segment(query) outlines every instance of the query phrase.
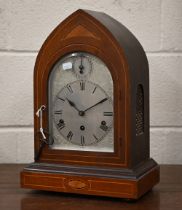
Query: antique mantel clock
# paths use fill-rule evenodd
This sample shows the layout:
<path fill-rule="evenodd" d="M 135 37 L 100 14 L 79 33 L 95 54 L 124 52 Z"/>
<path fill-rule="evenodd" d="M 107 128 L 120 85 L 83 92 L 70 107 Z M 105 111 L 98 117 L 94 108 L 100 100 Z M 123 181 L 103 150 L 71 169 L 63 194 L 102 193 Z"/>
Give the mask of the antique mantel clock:
<path fill-rule="evenodd" d="M 74 193 L 137 199 L 152 188 L 159 180 L 159 167 L 149 154 L 149 72 L 147 59 L 143 48 L 131 32 L 113 18 L 103 13 L 84 10 L 78 10 L 65 19 L 48 37 L 44 43 L 37 57 L 34 73 L 34 128 L 35 162 L 24 168 L 21 174 L 21 186 L 25 188 Z"/>

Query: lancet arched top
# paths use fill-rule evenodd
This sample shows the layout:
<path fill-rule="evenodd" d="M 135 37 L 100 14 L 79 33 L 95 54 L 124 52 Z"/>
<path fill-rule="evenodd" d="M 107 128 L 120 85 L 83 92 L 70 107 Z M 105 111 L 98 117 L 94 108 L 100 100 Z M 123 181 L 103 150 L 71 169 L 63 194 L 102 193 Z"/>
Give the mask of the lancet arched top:
<path fill-rule="evenodd" d="M 81 44 L 86 44 L 94 46 L 95 48 L 99 48 L 100 46 L 104 46 L 104 54 L 106 50 L 110 51 L 110 55 L 113 55 L 113 59 L 117 53 L 120 53 L 122 60 L 122 65 L 128 68 L 129 74 L 136 75 L 143 73 L 148 74 L 148 65 L 147 61 L 146 56 L 142 47 L 138 41 L 132 33 L 125 27 L 114 19 L 107 15 L 103 13 L 92 11 L 79 9 L 68 17 L 54 29 L 52 33 L 48 37 L 42 46 L 38 56 L 39 65 L 45 65 L 45 56 L 42 62 L 41 57 L 47 55 L 48 59 L 46 59 L 49 63 L 49 58 L 59 51 L 59 49 L 69 45 L 78 43 Z M 36 67 L 35 71 L 39 70 Z"/>

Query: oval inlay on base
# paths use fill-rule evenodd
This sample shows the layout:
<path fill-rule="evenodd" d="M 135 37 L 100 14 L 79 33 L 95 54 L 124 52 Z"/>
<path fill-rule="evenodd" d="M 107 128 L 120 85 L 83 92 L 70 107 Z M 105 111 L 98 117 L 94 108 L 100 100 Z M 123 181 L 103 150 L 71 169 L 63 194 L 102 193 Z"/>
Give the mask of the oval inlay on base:
<path fill-rule="evenodd" d="M 68 186 L 74 189 L 78 189 L 77 190 L 86 188 L 87 185 L 85 185 L 87 184 L 82 181 L 78 180 L 69 180 L 67 184 L 68 184 Z"/>

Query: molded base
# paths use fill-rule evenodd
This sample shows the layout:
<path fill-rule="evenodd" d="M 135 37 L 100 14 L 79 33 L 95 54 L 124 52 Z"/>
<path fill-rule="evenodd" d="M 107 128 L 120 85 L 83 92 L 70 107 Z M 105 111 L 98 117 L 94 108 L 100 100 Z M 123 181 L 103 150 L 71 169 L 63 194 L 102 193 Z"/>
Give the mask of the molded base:
<path fill-rule="evenodd" d="M 21 173 L 21 186 L 24 188 L 28 188 L 42 190 L 73 193 L 86 194 L 104 196 L 117 197 L 124 198 L 137 199 L 150 190 L 153 186 L 159 182 L 159 167 L 156 162 L 151 159 L 141 164 L 134 169 L 111 169 L 91 167 L 61 165 L 53 164 L 37 163 L 33 163 L 24 169 Z"/>

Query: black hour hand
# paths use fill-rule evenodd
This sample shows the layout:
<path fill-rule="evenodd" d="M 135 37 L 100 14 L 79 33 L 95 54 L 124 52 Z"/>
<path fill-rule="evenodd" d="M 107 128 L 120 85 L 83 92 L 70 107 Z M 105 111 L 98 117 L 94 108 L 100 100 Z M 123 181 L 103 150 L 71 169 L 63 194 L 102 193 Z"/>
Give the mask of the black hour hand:
<path fill-rule="evenodd" d="M 70 100 L 67 98 L 66 99 L 70 105 L 71 106 L 75 108 L 79 113 L 81 111 L 76 107 L 75 103 Z"/>

